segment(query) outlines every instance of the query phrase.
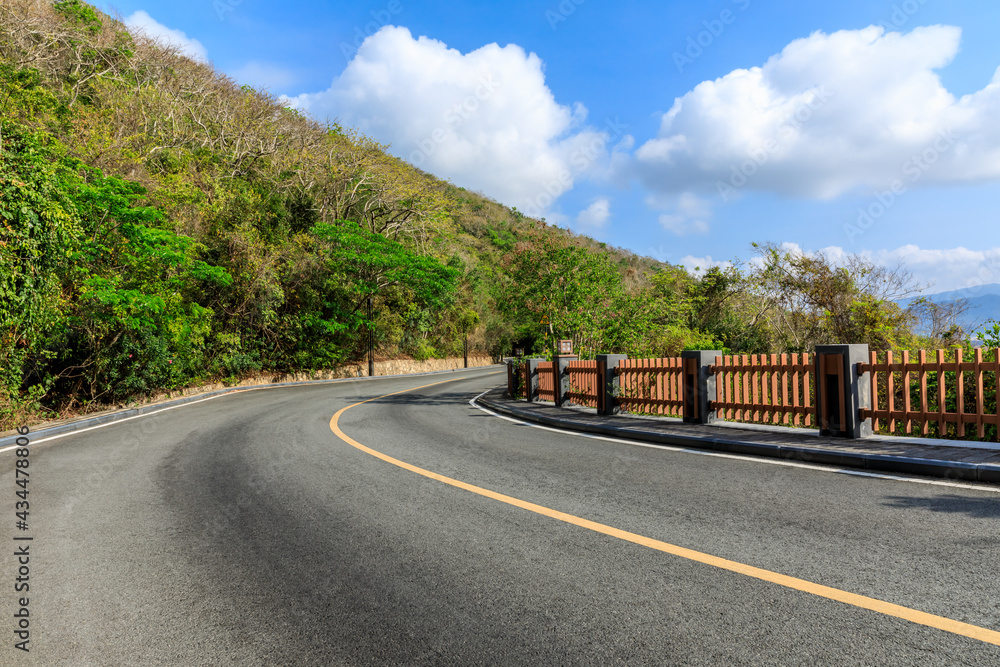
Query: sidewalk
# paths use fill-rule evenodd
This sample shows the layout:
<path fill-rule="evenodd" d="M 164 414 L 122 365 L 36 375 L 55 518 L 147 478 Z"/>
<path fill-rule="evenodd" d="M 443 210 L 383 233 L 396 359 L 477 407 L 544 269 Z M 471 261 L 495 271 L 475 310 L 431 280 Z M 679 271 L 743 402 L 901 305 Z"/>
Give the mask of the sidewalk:
<path fill-rule="evenodd" d="M 477 399 L 481 405 L 496 412 L 523 420 L 558 428 L 682 447 L 789 459 L 807 462 L 893 473 L 902 473 L 1000 484 L 1000 444 L 917 438 L 877 437 L 855 440 L 819 436 L 817 430 L 812 429 L 723 423 L 719 425 L 688 425 L 679 419 L 630 415 L 600 416 L 592 409 L 576 407 L 558 408 L 550 403 L 530 403 L 505 398 L 505 388 L 496 388 Z"/>

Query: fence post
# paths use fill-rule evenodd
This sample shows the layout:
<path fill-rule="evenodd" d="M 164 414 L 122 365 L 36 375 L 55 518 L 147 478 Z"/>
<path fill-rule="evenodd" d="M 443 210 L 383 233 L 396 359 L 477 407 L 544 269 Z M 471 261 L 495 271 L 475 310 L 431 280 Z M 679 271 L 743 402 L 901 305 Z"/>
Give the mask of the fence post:
<path fill-rule="evenodd" d="M 717 388 L 715 376 L 708 368 L 715 363 L 715 358 L 722 355 L 722 351 L 714 350 L 691 350 L 681 352 L 683 385 L 683 399 L 684 403 L 683 416 L 684 423 L 697 424 L 709 424 L 715 421 L 717 413 L 709 408 L 709 402 L 717 400 Z"/>
<path fill-rule="evenodd" d="M 844 345 L 818 345 L 815 349 L 815 406 L 820 435 L 856 439 L 872 436 L 871 419 L 860 420 L 859 409 L 872 409 L 870 378 L 868 373 L 858 376 L 857 363 L 869 361 L 869 351 L 867 343 Z"/>
<path fill-rule="evenodd" d="M 598 369 L 598 414 L 605 415 L 612 415 L 620 413 L 620 408 L 616 398 L 620 389 L 620 381 L 616 371 L 622 361 L 627 359 L 628 355 L 618 354 L 597 354 L 596 358 Z"/>
<path fill-rule="evenodd" d="M 527 375 L 526 398 L 527 402 L 536 402 L 539 400 L 538 395 L 539 384 L 538 367 L 539 363 L 544 362 L 545 358 L 532 358 L 527 360 Z"/>
<path fill-rule="evenodd" d="M 517 358 L 506 358 L 507 370 L 507 382 L 508 396 L 512 399 L 516 398 L 518 389 L 522 379 L 522 374 L 519 372 L 521 368 L 521 360 Z"/>
<path fill-rule="evenodd" d="M 574 354 L 558 354 L 553 356 L 555 403 L 556 407 L 562 407 L 569 389 L 569 383 L 568 362 L 577 360 L 578 356 Z"/>

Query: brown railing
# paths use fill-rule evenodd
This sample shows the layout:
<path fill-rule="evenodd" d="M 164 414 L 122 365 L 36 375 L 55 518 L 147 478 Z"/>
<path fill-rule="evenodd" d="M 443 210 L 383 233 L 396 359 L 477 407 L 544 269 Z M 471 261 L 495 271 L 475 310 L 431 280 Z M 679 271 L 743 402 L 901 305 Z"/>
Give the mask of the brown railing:
<path fill-rule="evenodd" d="M 612 369 L 593 361 L 570 361 L 567 366 L 568 390 L 563 399 L 610 415 L 619 409 L 626 412 L 681 417 L 703 424 L 695 388 L 700 385 L 699 373 L 714 375 L 716 390 L 707 402 L 707 411 L 721 420 L 827 429 L 831 434 L 863 438 L 864 421 L 870 419 L 873 433 L 955 438 L 1000 440 L 1000 349 L 974 349 L 972 360 L 964 360 L 962 348 L 946 354 L 944 350 L 909 352 L 871 352 L 868 360 L 849 367 L 844 355 L 857 353 L 841 346 L 822 346 L 814 354 L 787 354 L 716 356 L 714 365 L 701 366 L 701 357 L 622 360 Z M 513 366 L 507 382 L 520 397 L 527 397 L 529 367 L 537 366 L 537 400 L 557 401 L 557 381 L 553 362 L 531 362 Z M 868 388 L 871 394 L 871 408 L 857 408 L 868 403 Z M 618 386 L 614 393 L 604 390 L 613 384 Z M 858 381 L 865 383 L 861 392 Z"/>
<path fill-rule="evenodd" d="M 624 359 L 617 369 L 620 380 L 620 394 L 618 401 L 623 411 L 637 413 L 683 417 L 683 398 L 682 361 L 680 357 L 653 359 Z"/>
<path fill-rule="evenodd" d="M 550 401 L 554 402 L 556 400 L 555 387 L 555 364 L 552 362 L 540 362 L 537 367 L 538 379 L 538 396 L 540 400 Z"/>
<path fill-rule="evenodd" d="M 884 362 L 880 363 L 876 352 L 871 352 L 869 363 L 858 363 L 858 373 L 871 372 L 872 409 L 860 409 L 860 419 L 872 418 L 873 432 L 912 434 L 916 428 L 919 434 L 928 435 L 935 431 L 937 436 L 948 437 L 948 423 L 955 424 L 955 437 L 965 438 L 968 425 L 976 425 L 976 438 L 986 438 L 987 427 L 992 426 L 990 436 L 995 440 L 1000 429 L 1000 418 L 997 413 L 997 398 L 1000 394 L 1000 349 L 994 350 L 993 361 L 983 361 L 983 349 L 975 349 L 973 362 L 963 361 L 963 349 L 954 349 L 954 361 L 945 361 L 945 350 L 936 350 L 934 360 L 928 360 L 926 350 L 918 350 L 916 362 L 911 360 L 909 352 L 903 351 L 898 362 L 891 351 L 884 353 Z"/>
<path fill-rule="evenodd" d="M 719 419 L 743 422 L 812 426 L 816 409 L 814 404 L 811 377 L 813 370 L 808 353 L 798 354 L 788 354 L 719 356 L 709 370 L 715 374 L 718 400 L 709 402 L 709 409 L 718 411 Z"/>
<path fill-rule="evenodd" d="M 598 408 L 598 369 L 596 361 L 583 361 L 577 360 L 567 362 L 567 369 L 569 377 L 569 390 L 566 395 L 572 402 L 582 406 Z"/>

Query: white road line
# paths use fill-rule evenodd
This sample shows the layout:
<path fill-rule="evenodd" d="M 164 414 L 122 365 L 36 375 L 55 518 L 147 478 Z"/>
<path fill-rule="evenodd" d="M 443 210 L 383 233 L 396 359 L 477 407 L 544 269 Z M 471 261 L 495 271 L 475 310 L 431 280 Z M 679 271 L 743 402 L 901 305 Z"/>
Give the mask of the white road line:
<path fill-rule="evenodd" d="M 873 478 L 886 480 L 989 492 L 1000 493 L 1000 488 L 957 482 L 942 481 L 871 472 L 805 463 L 736 454 L 706 451 L 670 445 L 652 444 L 644 442 L 561 429 L 546 426 L 512 418 L 492 411 L 477 404 L 476 400 L 491 390 L 486 390 L 469 401 L 470 405 L 490 415 L 516 424 L 562 434 L 652 449 L 666 450 L 704 456 L 733 459 L 771 465 L 806 469 L 823 472 Z"/>
<path fill-rule="evenodd" d="M 116 420 L 93 426 L 70 431 L 40 439 L 29 441 L 31 446 L 58 439 L 68 436 L 94 430 L 108 426 L 120 424 L 132 420 L 155 415 L 168 411 L 223 397 L 241 393 L 255 389 L 256 388 L 247 388 L 249 389 L 217 395 L 194 401 L 160 409 L 150 412 Z M 13 445 L 4 448 L 0 448 L 0 453 L 12 450 L 18 448 L 18 445 Z"/>
<path fill-rule="evenodd" d="M 284 385 L 274 385 L 252 386 L 180 404 L 125 418 L 113 420 L 102 424 L 78 429 L 40 439 L 30 439 L 30 446 L 33 446 L 65 437 L 145 417 L 156 415 L 167 411 L 192 405 L 222 397 L 235 395 L 251 391 L 274 389 L 289 388 L 297 385 Z M 376 376 L 371 378 L 372 380 L 387 379 L 398 379 L 411 376 L 392 375 L 394 376 Z M 16 444 L 0 448 L 0 453 L 11 451 L 20 447 Z M 460 371 L 467 372 L 490 367 L 476 367 L 469 369 L 455 369 L 454 373 Z M 436 371 L 412 374 L 412 377 L 440 373 Z M 316 383 L 339 384 L 335 381 L 321 381 Z M 338 378 L 337 380 L 351 381 L 357 378 Z M 302 386 L 314 386 L 312 385 L 298 385 Z"/>

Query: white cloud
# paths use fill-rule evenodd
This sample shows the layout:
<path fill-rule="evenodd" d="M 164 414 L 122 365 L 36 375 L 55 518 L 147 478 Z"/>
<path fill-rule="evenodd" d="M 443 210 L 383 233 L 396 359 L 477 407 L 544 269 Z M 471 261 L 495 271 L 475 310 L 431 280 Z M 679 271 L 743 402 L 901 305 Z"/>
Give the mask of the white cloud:
<path fill-rule="evenodd" d="M 702 277 L 710 268 L 717 267 L 728 268 L 732 266 L 731 261 L 716 261 L 709 255 L 702 257 L 696 257 L 688 255 L 680 259 L 679 264 L 683 266 L 691 274 L 697 277 Z"/>
<path fill-rule="evenodd" d="M 948 249 L 926 249 L 910 244 L 891 250 L 883 250 L 872 253 L 873 260 L 890 267 L 900 261 L 922 283 L 932 285 L 927 290 L 927 294 L 1000 282 L 1000 247 L 977 250 L 960 247 Z"/>
<path fill-rule="evenodd" d="M 936 71 L 951 62 L 959 48 L 961 29 L 947 26 L 921 27 L 903 35 L 874 26 L 826 34 L 819 32 L 794 41 L 760 67 L 735 70 L 718 79 L 703 82 L 678 99 L 662 119 L 659 135 L 638 148 L 631 168 L 651 190 L 661 192 L 696 191 L 718 193 L 727 199 L 744 188 L 825 200 L 855 189 L 971 182 L 1000 179 L 1000 72 L 980 91 L 957 99 L 944 88 Z"/>
<path fill-rule="evenodd" d="M 908 244 L 892 249 L 884 249 L 857 253 L 880 265 L 891 269 L 899 265 L 912 274 L 918 284 L 927 285 L 926 294 L 1000 283 L 1000 246 L 976 250 L 960 247 L 945 249 L 926 249 L 913 244 Z M 818 250 L 829 258 L 834 265 L 843 266 L 847 257 L 850 253 L 840 246 L 829 246 Z M 779 247 L 785 252 L 811 254 L 818 251 L 803 250 L 797 243 L 784 242 Z M 760 257 L 754 257 L 750 262 L 760 264 Z"/>
<path fill-rule="evenodd" d="M 580 212 L 576 218 L 576 222 L 583 227 L 599 228 L 604 226 L 610 215 L 610 203 L 608 199 L 603 198 L 595 201 L 586 209 Z"/>
<path fill-rule="evenodd" d="M 207 50 L 201 42 L 196 39 L 190 38 L 182 31 L 166 27 L 155 20 L 145 11 L 139 10 L 127 17 L 124 24 L 134 32 L 138 31 L 162 43 L 178 47 L 183 54 L 197 61 L 208 62 L 208 55 Z"/>
<path fill-rule="evenodd" d="M 687 219 L 683 216 L 675 214 L 661 214 L 658 219 L 660 224 L 664 229 L 673 233 L 679 236 L 683 236 L 694 233 L 699 234 L 707 234 L 709 231 L 709 225 L 703 220 L 691 220 Z"/>
<path fill-rule="evenodd" d="M 392 152 L 421 168 L 536 215 L 544 214 L 561 194 L 571 189 L 577 178 L 598 166 L 608 152 L 608 144 L 619 139 L 614 133 L 585 128 L 586 109 L 578 103 L 571 108 L 558 103 L 546 85 L 542 59 L 516 45 L 489 44 L 465 55 L 432 38 L 412 36 L 407 28 L 387 26 L 365 40 L 355 56 L 328 90 L 286 99 L 289 104 L 309 111 L 314 117 L 336 118 L 390 144 Z"/>
<path fill-rule="evenodd" d="M 650 196 L 646 201 L 651 208 L 658 209 L 666 209 L 670 211 L 659 216 L 659 223 L 666 230 L 680 236 L 691 234 L 705 234 L 709 232 L 709 225 L 707 221 L 711 217 L 712 211 L 707 201 L 690 192 L 685 192 L 675 198 L 659 196 Z"/>
<path fill-rule="evenodd" d="M 292 70 L 269 63 L 252 61 L 231 73 L 239 83 L 249 85 L 256 89 L 274 91 L 274 89 L 286 88 L 296 83 L 298 77 Z"/>

